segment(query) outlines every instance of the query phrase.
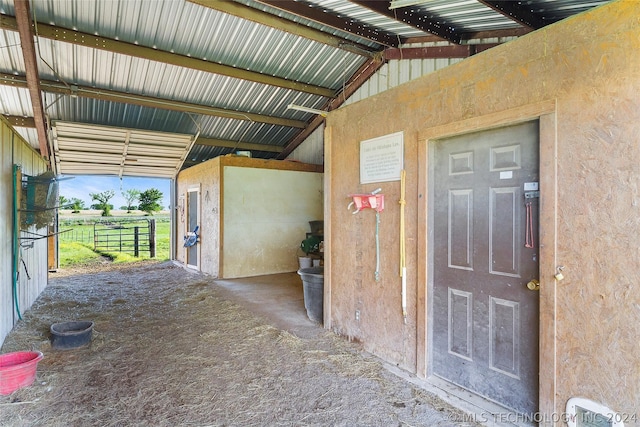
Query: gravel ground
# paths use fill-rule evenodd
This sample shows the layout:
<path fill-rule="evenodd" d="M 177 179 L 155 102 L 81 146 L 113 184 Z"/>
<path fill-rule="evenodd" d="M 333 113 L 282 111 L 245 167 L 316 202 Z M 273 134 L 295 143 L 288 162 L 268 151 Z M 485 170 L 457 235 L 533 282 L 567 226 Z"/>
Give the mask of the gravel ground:
<path fill-rule="evenodd" d="M 103 261 L 91 265 L 52 274 L 48 287 L 5 340 L 2 352 L 37 350 L 44 353 L 34 384 L 0 398 L 0 426 L 467 426 L 478 424 L 458 422 L 469 418 L 435 396 L 390 373 L 377 359 L 362 351 L 359 346 L 323 329 L 310 337 L 300 337 L 278 328 L 264 318 L 228 297 L 228 293 L 207 276 L 189 273 L 170 262 L 148 262 L 130 265 L 116 265 Z M 51 349 L 48 330 L 52 323 L 72 320 L 91 320 L 95 322 L 91 344 L 82 348 L 63 351 Z"/>

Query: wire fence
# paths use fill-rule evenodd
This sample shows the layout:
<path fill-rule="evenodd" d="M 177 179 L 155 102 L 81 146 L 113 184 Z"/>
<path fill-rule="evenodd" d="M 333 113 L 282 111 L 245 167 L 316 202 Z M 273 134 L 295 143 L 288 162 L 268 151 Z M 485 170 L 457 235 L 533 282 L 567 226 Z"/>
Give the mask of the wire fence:
<path fill-rule="evenodd" d="M 61 225 L 61 231 L 59 237 L 59 241 L 70 242 L 75 242 L 87 244 L 93 244 L 94 238 L 94 232 L 93 227 L 89 228 L 70 228 L 66 229 Z"/>

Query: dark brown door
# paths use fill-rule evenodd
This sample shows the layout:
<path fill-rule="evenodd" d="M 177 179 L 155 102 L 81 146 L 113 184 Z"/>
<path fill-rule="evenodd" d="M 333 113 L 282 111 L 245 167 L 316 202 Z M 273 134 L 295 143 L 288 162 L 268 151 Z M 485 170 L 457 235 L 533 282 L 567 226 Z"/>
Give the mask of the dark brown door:
<path fill-rule="evenodd" d="M 527 282 L 538 278 L 538 200 L 537 196 L 539 131 L 537 121 L 436 141 L 434 148 L 434 247 L 432 357 L 433 374 L 522 413 L 536 412 L 538 407 L 538 345 L 539 293 L 527 288 Z"/>

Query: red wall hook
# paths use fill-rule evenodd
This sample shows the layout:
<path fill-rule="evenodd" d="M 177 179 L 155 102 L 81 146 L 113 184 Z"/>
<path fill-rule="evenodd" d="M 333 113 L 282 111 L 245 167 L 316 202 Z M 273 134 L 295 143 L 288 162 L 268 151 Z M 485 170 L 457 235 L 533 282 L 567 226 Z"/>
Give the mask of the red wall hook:
<path fill-rule="evenodd" d="M 378 189 L 373 192 L 366 194 L 352 194 L 348 195 L 354 200 L 349 203 L 348 207 L 349 211 L 355 204 L 355 211 L 351 211 L 353 215 L 359 212 L 364 209 L 373 209 L 377 212 L 382 212 L 384 209 L 384 194 L 377 194 L 382 190 Z"/>

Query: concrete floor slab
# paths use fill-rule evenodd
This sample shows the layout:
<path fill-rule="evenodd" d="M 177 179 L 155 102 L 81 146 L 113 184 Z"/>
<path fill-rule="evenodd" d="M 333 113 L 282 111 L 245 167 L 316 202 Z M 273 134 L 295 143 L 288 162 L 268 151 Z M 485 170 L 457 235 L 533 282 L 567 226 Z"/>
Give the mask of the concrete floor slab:
<path fill-rule="evenodd" d="M 300 337 L 307 338 L 314 337 L 323 330 L 322 325 L 309 319 L 305 310 L 302 283 L 300 276 L 296 273 L 282 273 L 278 274 L 232 279 L 216 279 L 215 283 L 225 290 L 228 297 L 237 303 L 245 306 L 253 312 L 267 319 L 277 327 Z"/>

